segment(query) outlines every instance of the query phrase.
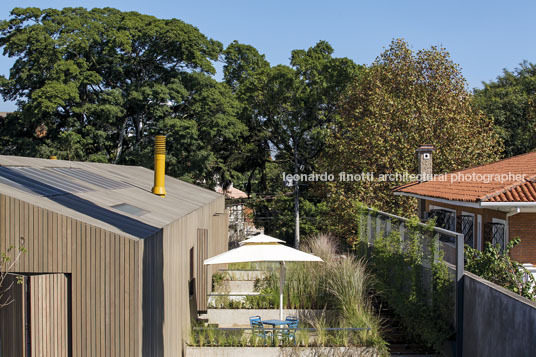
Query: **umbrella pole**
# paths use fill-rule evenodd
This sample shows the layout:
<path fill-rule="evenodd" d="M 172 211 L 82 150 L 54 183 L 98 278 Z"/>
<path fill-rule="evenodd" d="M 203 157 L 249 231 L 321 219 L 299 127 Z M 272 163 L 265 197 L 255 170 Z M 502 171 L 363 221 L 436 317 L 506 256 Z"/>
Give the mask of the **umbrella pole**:
<path fill-rule="evenodd" d="M 283 293 L 285 274 L 285 264 L 282 260 L 280 263 L 280 320 L 284 319 L 283 318 Z"/>

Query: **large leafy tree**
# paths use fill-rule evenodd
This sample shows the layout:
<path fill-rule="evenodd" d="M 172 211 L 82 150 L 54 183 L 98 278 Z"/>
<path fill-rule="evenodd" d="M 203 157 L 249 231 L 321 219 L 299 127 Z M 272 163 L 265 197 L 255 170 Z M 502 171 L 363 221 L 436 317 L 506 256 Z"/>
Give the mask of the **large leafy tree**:
<path fill-rule="evenodd" d="M 493 123 L 473 108 L 465 80 L 445 49 L 433 48 L 413 52 L 403 40 L 394 40 L 389 47 L 358 79 L 343 98 L 341 118 L 333 127 L 328 141 L 329 145 L 324 155 L 324 166 L 336 174 L 343 172 L 355 174 L 373 172 L 378 179 L 379 174 L 417 173 L 417 164 L 415 150 L 420 144 L 433 144 L 436 148 L 434 155 L 434 173 L 443 173 L 495 160 L 501 150 L 500 141 L 493 129 Z M 365 180 L 350 182 L 337 180 L 326 185 L 333 229 L 350 239 L 353 233 L 351 229 L 356 223 L 352 214 L 359 202 L 390 212 L 408 215 L 415 213 L 416 201 L 392 195 L 391 189 L 403 182 L 375 181 Z"/>
<path fill-rule="evenodd" d="M 16 58 L 8 78 L 1 78 L 1 93 L 6 100 L 16 100 L 19 108 L 16 114 L 7 118 L 1 127 L 1 152 L 37 156 L 55 155 L 68 159 L 151 165 L 151 142 L 155 133 L 167 133 L 169 140 L 170 174 L 205 182 L 233 173 L 229 164 L 232 148 L 248 130 L 235 116 L 240 107 L 226 83 L 218 83 L 211 77 L 215 72 L 212 63 L 222 51 L 222 45 L 200 33 L 198 29 L 177 19 L 164 20 L 134 12 L 123 12 L 109 8 L 102 9 L 66 8 L 62 10 L 30 8 L 15 8 L 10 19 L 0 22 L 0 43 L 5 55 Z"/>
<path fill-rule="evenodd" d="M 262 55 L 250 46 L 233 43 L 226 50 L 225 80 L 231 85 L 243 104 L 241 118 L 248 126 L 250 134 L 254 135 L 247 159 L 250 177 L 259 177 L 261 192 L 270 191 L 271 202 L 262 201 L 258 209 L 261 216 L 273 216 L 277 231 L 290 240 L 289 232 L 297 233 L 295 227 L 289 228 L 290 222 L 285 218 L 293 204 L 288 194 L 289 188 L 284 186 L 280 175 L 278 179 L 279 184 L 267 186 L 266 162 L 275 163 L 279 172 L 296 173 L 309 173 L 315 169 L 315 161 L 320 153 L 324 150 L 327 128 L 336 119 L 339 97 L 357 75 L 359 68 L 354 62 L 346 58 L 333 58 L 333 48 L 326 42 L 322 41 L 307 50 L 292 50 L 290 66 L 282 65 L 270 67 Z M 299 213 L 299 193 L 300 187 L 299 183 L 293 186 L 294 196 L 294 221 Z M 304 195 L 307 197 L 307 187 L 302 187 Z M 304 207 L 311 207 L 309 203 L 304 203 Z M 251 188 L 251 179 L 247 185 Z M 288 224 L 280 224 L 282 220 Z"/>
<path fill-rule="evenodd" d="M 503 74 L 494 81 L 484 84 L 484 88 L 475 90 L 474 100 L 477 107 L 494 119 L 496 131 L 504 142 L 504 154 L 508 157 L 532 151 L 536 148 L 536 65 L 528 62 L 522 62 L 520 67 L 513 71 L 504 70 Z"/>

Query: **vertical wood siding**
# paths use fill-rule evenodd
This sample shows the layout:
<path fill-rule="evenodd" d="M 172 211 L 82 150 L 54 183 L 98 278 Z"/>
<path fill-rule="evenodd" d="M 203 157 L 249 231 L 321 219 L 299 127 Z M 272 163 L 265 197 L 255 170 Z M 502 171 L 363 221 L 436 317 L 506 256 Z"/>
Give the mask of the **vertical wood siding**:
<path fill-rule="evenodd" d="M 27 253 L 23 254 L 14 271 L 22 273 L 62 273 L 70 276 L 70 307 L 71 336 L 70 346 L 73 356 L 140 356 L 142 339 L 141 332 L 141 262 L 142 246 L 139 241 L 131 239 L 4 195 L 0 195 L 0 252 L 6 252 L 9 246 L 19 247 L 23 240 Z M 20 354 L 11 354 L 10 356 L 20 356 Z"/>
<path fill-rule="evenodd" d="M 188 339 L 191 319 L 195 317 L 197 307 L 196 299 L 190 299 L 188 285 L 190 271 L 189 258 L 190 249 L 194 247 L 194 258 L 198 258 L 198 229 L 208 230 L 208 244 L 207 249 L 209 257 L 227 250 L 227 228 L 224 217 L 222 222 L 214 225 L 213 218 L 215 214 L 224 213 L 224 196 L 164 227 L 162 239 L 149 238 L 144 240 L 143 265 L 143 276 L 144 280 L 143 289 L 152 289 L 142 295 L 144 299 L 149 295 L 151 300 L 143 302 L 144 316 L 148 315 L 153 316 L 151 323 L 154 328 L 149 331 L 143 333 L 143 349 L 144 355 L 158 356 L 182 356 L 183 346 Z M 194 278 L 199 281 L 199 262 L 195 262 L 194 267 Z M 211 280 L 211 267 L 208 267 L 207 286 Z"/>
<path fill-rule="evenodd" d="M 26 340 L 25 328 L 26 310 L 26 277 L 24 284 L 17 284 L 16 276 L 8 275 L 4 281 L 3 290 L 7 290 L 3 294 L 2 299 L 2 303 L 6 303 L 6 297 L 13 301 L 10 304 L 0 309 L 0 356 L 26 356 L 25 350 Z"/>
<path fill-rule="evenodd" d="M 204 265 L 204 260 L 208 258 L 208 229 L 197 229 L 197 272 L 196 287 L 197 311 L 207 311 L 208 294 L 207 296 L 208 284 L 208 275 L 207 266 Z"/>
<path fill-rule="evenodd" d="M 224 210 L 224 198 L 218 199 L 168 225 L 152 236 L 142 240 L 134 240 L 4 195 L 0 195 L 0 251 L 4 253 L 9 246 L 19 247 L 23 237 L 24 246 L 27 250 L 14 271 L 24 273 L 56 273 L 67 274 L 70 297 L 67 321 L 72 324 L 67 336 L 72 356 L 180 356 L 190 330 L 190 322 L 197 307 L 197 301 L 190 299 L 188 290 L 189 268 L 189 251 L 193 246 L 196 258 L 198 248 L 197 229 L 208 229 L 208 258 L 227 250 L 227 216 Z M 218 267 L 209 266 L 206 280 L 207 290 L 213 273 Z M 201 269 L 194 263 L 196 281 Z"/>
<path fill-rule="evenodd" d="M 63 274 L 45 274 L 43 275 L 35 275 L 29 277 L 30 296 L 30 325 L 31 337 L 30 341 L 31 351 L 31 356 L 47 356 L 68 357 L 68 290 L 67 277 Z"/>

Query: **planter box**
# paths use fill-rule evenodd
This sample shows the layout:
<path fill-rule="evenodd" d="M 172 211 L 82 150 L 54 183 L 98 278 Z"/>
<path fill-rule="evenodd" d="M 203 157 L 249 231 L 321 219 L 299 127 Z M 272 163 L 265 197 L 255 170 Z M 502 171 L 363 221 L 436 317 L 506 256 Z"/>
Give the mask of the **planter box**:
<path fill-rule="evenodd" d="M 208 309 L 206 317 L 211 324 L 218 324 L 219 327 L 249 327 L 249 317 L 259 315 L 263 320 L 274 319 L 278 319 L 280 318 L 278 309 Z M 305 310 L 283 309 L 283 319 L 290 315 L 299 317 L 302 321 L 305 318 L 312 316 L 320 316 L 324 310 Z M 332 311 L 325 311 L 328 316 Z"/>
<path fill-rule="evenodd" d="M 246 356 L 265 357 L 278 357 L 283 356 L 287 357 L 296 356 L 305 357 L 330 356 L 358 356 L 375 357 L 380 355 L 375 348 L 359 347 L 198 347 L 186 346 L 185 351 L 185 357 L 204 357 L 208 356 L 215 357 L 242 357 Z"/>

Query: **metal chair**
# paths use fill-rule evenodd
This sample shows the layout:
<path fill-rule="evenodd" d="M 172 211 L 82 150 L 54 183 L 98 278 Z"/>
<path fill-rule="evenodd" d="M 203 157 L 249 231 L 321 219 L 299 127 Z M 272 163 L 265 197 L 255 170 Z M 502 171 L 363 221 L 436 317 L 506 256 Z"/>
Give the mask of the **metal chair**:
<path fill-rule="evenodd" d="M 299 320 L 297 317 L 291 316 L 287 316 L 285 320 L 287 322 L 286 326 L 287 324 L 288 329 L 283 330 L 282 333 L 282 337 L 287 340 L 296 342 L 296 340 L 295 336 L 297 328 L 298 328 Z"/>
<path fill-rule="evenodd" d="M 252 331 L 252 333 L 254 336 L 263 338 L 266 343 L 267 336 L 268 338 L 269 336 L 269 332 L 266 332 L 260 316 L 252 316 L 249 318 Z"/>

